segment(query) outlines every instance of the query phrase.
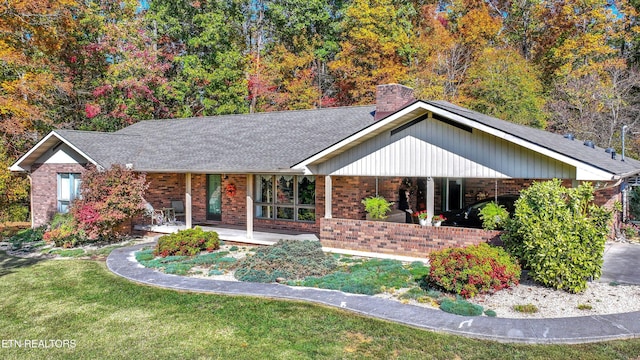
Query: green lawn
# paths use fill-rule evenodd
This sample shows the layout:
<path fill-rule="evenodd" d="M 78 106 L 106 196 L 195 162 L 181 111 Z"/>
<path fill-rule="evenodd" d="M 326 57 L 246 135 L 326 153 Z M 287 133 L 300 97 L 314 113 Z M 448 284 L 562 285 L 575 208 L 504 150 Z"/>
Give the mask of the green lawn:
<path fill-rule="evenodd" d="M 391 358 L 442 359 L 624 359 L 640 355 L 640 340 L 634 340 L 574 346 L 555 346 L 502 344 L 431 332 L 360 316 L 336 309 L 298 302 L 186 293 L 138 285 L 111 274 L 103 262 L 87 260 L 51 260 L 41 261 L 12 258 L 0 252 L 0 359 L 57 358 L 105 358 L 158 359 L 181 358 L 264 359 L 339 359 L 360 358 L 387 359 Z M 11 348 L 8 340 L 73 340 L 76 348 Z"/>

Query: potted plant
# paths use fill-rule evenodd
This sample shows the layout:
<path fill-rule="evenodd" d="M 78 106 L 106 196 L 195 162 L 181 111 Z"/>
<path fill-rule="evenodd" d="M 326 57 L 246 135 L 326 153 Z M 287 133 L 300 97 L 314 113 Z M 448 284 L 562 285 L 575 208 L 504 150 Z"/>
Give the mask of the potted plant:
<path fill-rule="evenodd" d="M 428 224 L 428 214 L 426 210 L 422 210 L 424 211 L 420 211 L 413 213 L 413 216 L 417 217 L 418 221 L 421 226 L 427 226 Z"/>
<path fill-rule="evenodd" d="M 509 213 L 504 206 L 500 205 L 495 202 L 490 202 L 480 210 L 480 218 L 483 222 L 483 228 L 486 230 L 499 230 L 504 228 L 505 223 L 509 217 Z"/>
<path fill-rule="evenodd" d="M 447 218 L 442 215 L 434 215 L 432 219 L 432 224 L 435 226 L 440 226 L 442 222 L 443 221 Z"/>
<path fill-rule="evenodd" d="M 384 197 L 380 196 L 375 196 L 373 197 L 369 197 L 362 200 L 362 204 L 365 206 L 365 210 L 368 216 L 367 218 L 373 220 L 383 220 L 387 218 L 387 214 L 391 211 L 392 202 L 388 202 Z"/>

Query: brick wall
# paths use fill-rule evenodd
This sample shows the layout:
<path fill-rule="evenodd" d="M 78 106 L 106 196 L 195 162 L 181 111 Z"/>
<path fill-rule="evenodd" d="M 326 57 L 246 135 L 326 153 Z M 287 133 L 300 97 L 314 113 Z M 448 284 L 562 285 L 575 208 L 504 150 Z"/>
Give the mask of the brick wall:
<path fill-rule="evenodd" d="M 57 212 L 57 173 L 82 173 L 86 170 L 85 166 L 78 164 L 34 164 L 32 168 L 31 176 L 31 190 L 32 222 L 35 227 L 43 225 L 49 222 Z"/>
<path fill-rule="evenodd" d="M 449 227 L 422 227 L 418 225 L 375 221 L 344 219 L 337 219 L 322 219 L 320 229 L 320 241 L 323 246 L 328 247 L 415 257 L 425 257 L 433 251 L 445 248 L 466 246 L 486 242 L 493 242 L 498 241 L 500 232 L 477 229 Z"/>

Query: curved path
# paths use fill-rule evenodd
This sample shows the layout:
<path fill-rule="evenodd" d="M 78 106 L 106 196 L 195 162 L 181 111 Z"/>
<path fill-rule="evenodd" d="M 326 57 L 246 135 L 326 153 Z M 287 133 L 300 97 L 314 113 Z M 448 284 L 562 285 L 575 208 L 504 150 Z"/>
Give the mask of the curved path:
<path fill-rule="evenodd" d="M 395 301 L 370 296 L 344 293 L 339 291 L 297 287 L 278 284 L 270 284 L 212 280 L 165 274 L 142 266 L 136 261 L 134 253 L 150 243 L 146 243 L 114 250 L 107 259 L 107 266 L 114 273 L 135 282 L 171 289 L 229 295 L 255 296 L 269 298 L 308 301 L 351 311 L 368 316 L 387 320 L 437 332 L 443 332 L 475 338 L 507 342 L 536 343 L 583 343 L 640 337 L 640 312 L 606 315 L 565 318 L 537 319 L 519 319 L 495 318 L 483 316 L 469 317 L 450 314 L 439 310 L 404 304 Z"/>

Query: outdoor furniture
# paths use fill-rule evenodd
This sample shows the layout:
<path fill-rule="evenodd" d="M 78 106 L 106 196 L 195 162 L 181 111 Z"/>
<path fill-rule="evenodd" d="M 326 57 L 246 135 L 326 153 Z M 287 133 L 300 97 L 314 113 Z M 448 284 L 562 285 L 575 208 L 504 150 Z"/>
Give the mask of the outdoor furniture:
<path fill-rule="evenodd" d="M 162 209 L 163 213 L 163 219 L 165 223 L 173 224 L 176 220 L 176 216 L 175 209 L 171 207 L 167 207 Z"/>
<path fill-rule="evenodd" d="M 186 216 L 185 209 L 183 201 L 179 200 L 172 200 L 171 203 L 171 207 L 172 207 L 174 211 L 174 215 L 173 220 L 175 221 L 177 217 L 184 217 L 186 222 Z"/>
<path fill-rule="evenodd" d="M 145 216 L 151 217 L 150 218 L 151 225 L 160 225 L 164 224 L 165 214 L 163 210 L 155 209 L 154 208 L 149 202 L 145 203 Z"/>

